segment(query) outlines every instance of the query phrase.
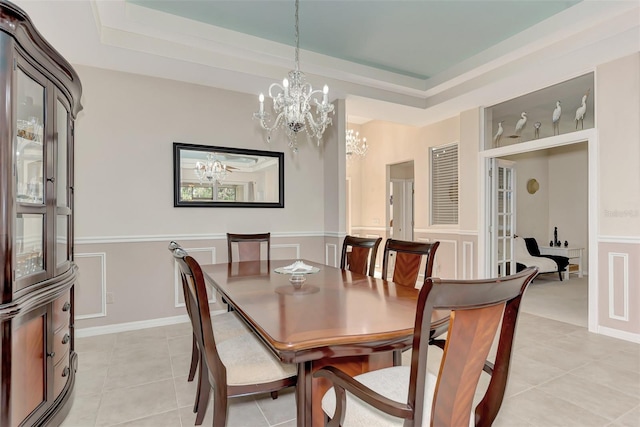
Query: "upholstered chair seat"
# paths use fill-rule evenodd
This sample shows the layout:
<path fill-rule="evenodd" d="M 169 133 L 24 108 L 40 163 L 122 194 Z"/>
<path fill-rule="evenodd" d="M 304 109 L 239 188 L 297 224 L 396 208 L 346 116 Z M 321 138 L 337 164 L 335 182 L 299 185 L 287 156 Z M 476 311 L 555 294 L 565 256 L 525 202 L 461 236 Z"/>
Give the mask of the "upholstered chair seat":
<path fill-rule="evenodd" d="M 242 334 L 217 343 L 218 353 L 227 370 L 227 385 L 233 386 L 272 382 L 297 375 L 297 369 L 295 364 L 285 364 L 279 361 L 259 340 L 254 333 Z"/>

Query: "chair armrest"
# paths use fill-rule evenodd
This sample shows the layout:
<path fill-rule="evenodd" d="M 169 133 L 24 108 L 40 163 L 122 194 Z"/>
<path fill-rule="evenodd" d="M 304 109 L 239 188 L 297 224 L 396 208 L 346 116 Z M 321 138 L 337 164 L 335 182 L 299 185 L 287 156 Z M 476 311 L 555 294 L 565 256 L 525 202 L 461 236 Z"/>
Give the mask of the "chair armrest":
<path fill-rule="evenodd" d="M 329 426 L 334 425 L 342 425 L 344 421 L 346 398 L 345 389 L 361 400 L 374 407 L 390 415 L 406 419 L 413 419 L 413 410 L 405 403 L 400 403 L 385 397 L 359 382 L 336 367 L 328 366 L 316 371 L 313 376 L 317 378 L 326 378 L 332 382 L 336 396 L 336 410 Z"/>

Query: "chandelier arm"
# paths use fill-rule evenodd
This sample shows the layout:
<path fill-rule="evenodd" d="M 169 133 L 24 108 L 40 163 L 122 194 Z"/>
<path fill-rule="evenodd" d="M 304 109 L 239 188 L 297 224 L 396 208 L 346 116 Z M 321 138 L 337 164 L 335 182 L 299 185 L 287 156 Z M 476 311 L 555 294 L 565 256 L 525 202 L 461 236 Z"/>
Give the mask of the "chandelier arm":
<path fill-rule="evenodd" d="M 273 131 L 280 126 L 282 120 L 285 113 L 283 112 L 282 112 L 278 114 L 273 122 L 273 125 L 271 126 L 268 125 L 266 120 L 262 119 L 260 121 L 261 127 L 269 132 Z"/>
<path fill-rule="evenodd" d="M 268 93 L 270 98 L 274 99 L 282 93 L 284 93 L 284 87 L 278 83 L 273 83 L 269 86 Z M 273 95 L 272 91 L 274 87 L 277 87 L 279 89 L 280 93 L 275 96 Z"/>

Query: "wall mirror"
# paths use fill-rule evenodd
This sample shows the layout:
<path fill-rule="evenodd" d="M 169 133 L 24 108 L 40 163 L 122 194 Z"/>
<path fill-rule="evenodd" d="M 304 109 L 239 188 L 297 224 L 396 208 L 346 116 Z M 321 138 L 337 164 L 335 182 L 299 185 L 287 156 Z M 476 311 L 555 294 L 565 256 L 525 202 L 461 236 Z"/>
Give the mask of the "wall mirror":
<path fill-rule="evenodd" d="M 174 207 L 235 207 L 284 208 L 284 156 L 282 152 L 276 152 L 178 143 L 174 143 Z"/>

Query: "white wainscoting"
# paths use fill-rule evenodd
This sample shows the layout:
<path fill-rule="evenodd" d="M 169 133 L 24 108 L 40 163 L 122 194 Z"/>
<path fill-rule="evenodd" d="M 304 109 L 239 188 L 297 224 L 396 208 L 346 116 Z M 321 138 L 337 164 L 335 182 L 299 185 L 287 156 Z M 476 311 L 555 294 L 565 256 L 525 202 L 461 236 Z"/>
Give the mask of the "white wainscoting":
<path fill-rule="evenodd" d="M 474 243 L 471 241 L 462 241 L 462 265 L 463 263 L 462 279 L 474 279 L 474 268 L 473 270 L 474 262 Z"/>
<path fill-rule="evenodd" d="M 339 266 L 338 261 L 338 253 L 337 244 L 325 243 L 325 264 L 328 265 L 332 266 L 337 268 Z"/>
<path fill-rule="evenodd" d="M 608 252 L 608 315 L 610 319 L 624 321 L 629 322 L 629 253 L 624 253 Z M 615 303 L 616 292 L 614 288 L 615 286 L 617 274 L 622 274 L 623 290 L 623 314 L 616 314 Z M 616 259 L 622 260 L 622 271 L 616 270 L 615 266 L 616 262 Z"/>
<path fill-rule="evenodd" d="M 272 259 L 300 259 L 300 243 L 291 243 L 289 244 L 271 244 L 271 251 Z M 296 250 L 292 253 L 291 249 Z"/>
<path fill-rule="evenodd" d="M 105 317 L 107 316 L 107 298 L 106 255 L 105 251 L 95 253 L 74 253 L 74 260 L 79 267 L 81 272 L 78 280 L 82 282 L 82 275 L 91 269 L 81 269 L 82 261 L 78 260 L 85 258 L 98 258 L 100 265 L 98 275 L 99 279 L 97 289 L 92 290 L 88 287 L 91 282 L 88 279 L 85 285 L 78 283 L 75 288 L 75 296 L 76 304 L 74 308 L 75 315 L 75 319 L 78 320 Z M 78 299 L 85 293 L 100 298 L 99 305 L 101 308 L 99 312 L 79 314 L 79 310 L 82 304 L 77 304 Z"/>

